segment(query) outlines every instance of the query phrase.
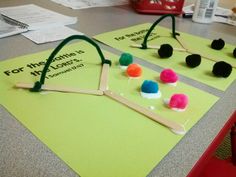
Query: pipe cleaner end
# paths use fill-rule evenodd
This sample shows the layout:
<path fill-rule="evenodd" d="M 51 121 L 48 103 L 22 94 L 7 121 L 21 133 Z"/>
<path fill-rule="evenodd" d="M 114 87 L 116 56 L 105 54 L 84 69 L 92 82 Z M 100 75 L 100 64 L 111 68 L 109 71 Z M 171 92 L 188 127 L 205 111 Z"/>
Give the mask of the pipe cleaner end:
<path fill-rule="evenodd" d="M 32 92 L 37 92 L 41 91 L 42 84 L 38 81 L 36 83 L 35 81 L 34 87 L 29 90 Z"/>

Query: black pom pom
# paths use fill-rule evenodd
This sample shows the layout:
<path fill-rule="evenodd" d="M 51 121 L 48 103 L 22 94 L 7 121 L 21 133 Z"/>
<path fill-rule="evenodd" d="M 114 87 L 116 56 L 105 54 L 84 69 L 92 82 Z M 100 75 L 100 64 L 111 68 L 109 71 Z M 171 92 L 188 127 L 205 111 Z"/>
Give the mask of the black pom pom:
<path fill-rule="evenodd" d="M 233 55 L 236 59 L 236 47 L 233 52 Z"/>
<path fill-rule="evenodd" d="M 162 44 L 160 47 L 160 49 L 158 51 L 159 56 L 162 58 L 170 58 L 168 57 L 172 56 L 173 52 L 173 49 L 171 45 L 167 44 Z"/>
<path fill-rule="evenodd" d="M 211 48 L 215 49 L 216 50 L 220 50 L 224 48 L 225 44 L 224 40 L 222 40 L 221 38 L 217 40 L 213 40 L 211 44 Z"/>
<path fill-rule="evenodd" d="M 212 72 L 215 76 L 227 78 L 231 73 L 232 71 L 232 66 L 229 64 L 223 61 L 220 61 L 214 64 Z"/>
<path fill-rule="evenodd" d="M 201 61 L 201 56 L 198 54 L 191 54 L 193 55 L 189 55 L 187 56 L 185 61 L 186 61 L 187 66 L 192 67 L 190 68 L 194 68 L 200 65 Z"/>

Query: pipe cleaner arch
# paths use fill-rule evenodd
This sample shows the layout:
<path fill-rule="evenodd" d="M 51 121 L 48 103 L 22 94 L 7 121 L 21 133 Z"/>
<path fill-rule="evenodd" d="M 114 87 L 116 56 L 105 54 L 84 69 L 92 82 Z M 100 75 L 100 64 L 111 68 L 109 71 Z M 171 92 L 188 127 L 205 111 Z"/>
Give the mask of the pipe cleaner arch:
<path fill-rule="evenodd" d="M 147 49 L 147 41 L 149 36 L 153 30 L 156 26 L 160 22 L 167 17 L 171 17 L 172 21 L 172 36 L 175 40 L 176 39 L 176 35 L 179 35 L 179 33 L 176 33 L 175 30 L 175 19 L 174 15 L 170 14 L 167 14 L 162 16 L 156 21 L 155 21 L 149 29 L 147 33 L 144 38 L 141 48 L 142 49 Z"/>
<path fill-rule="evenodd" d="M 41 78 L 40 76 L 40 81 L 35 82 L 34 87 L 29 90 L 33 92 L 38 92 L 40 91 L 42 86 L 45 82 L 45 80 L 46 74 L 51 63 L 58 52 L 68 43 L 73 40 L 77 39 L 81 39 L 86 41 L 95 47 L 101 59 L 102 63 L 102 65 L 106 63 L 107 64 L 111 65 L 111 61 L 106 59 L 105 58 L 99 46 L 91 39 L 86 36 L 82 35 L 73 35 L 63 40 L 54 50 L 50 55 L 48 58 L 46 63 L 42 71 Z"/>

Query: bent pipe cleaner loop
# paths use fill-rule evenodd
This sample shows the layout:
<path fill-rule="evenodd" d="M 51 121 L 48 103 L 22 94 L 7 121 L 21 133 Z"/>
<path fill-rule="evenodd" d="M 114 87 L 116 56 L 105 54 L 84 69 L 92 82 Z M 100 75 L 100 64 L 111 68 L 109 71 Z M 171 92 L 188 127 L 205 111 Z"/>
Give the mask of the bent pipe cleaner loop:
<path fill-rule="evenodd" d="M 167 14 L 162 16 L 155 22 L 154 22 L 148 31 L 144 38 L 144 40 L 142 44 L 140 45 L 142 46 L 141 49 L 147 49 L 147 41 L 149 36 L 157 24 L 163 20 L 163 19 L 167 17 L 171 17 L 172 21 L 172 37 L 176 39 L 176 35 L 180 35 L 179 34 L 175 32 L 175 19 L 174 15 L 170 14 Z"/>
<path fill-rule="evenodd" d="M 40 76 L 40 81 L 35 82 L 35 83 L 34 87 L 29 90 L 33 92 L 38 92 L 42 89 L 41 88 L 45 81 L 46 74 L 51 63 L 56 55 L 66 44 L 75 39 L 81 39 L 86 41 L 95 47 L 101 59 L 102 63 L 102 65 L 106 63 L 107 64 L 111 65 L 111 61 L 106 59 L 105 58 L 99 46 L 91 39 L 86 36 L 82 35 L 73 35 L 63 40 L 54 50 L 50 55 L 42 71 L 41 78 Z"/>

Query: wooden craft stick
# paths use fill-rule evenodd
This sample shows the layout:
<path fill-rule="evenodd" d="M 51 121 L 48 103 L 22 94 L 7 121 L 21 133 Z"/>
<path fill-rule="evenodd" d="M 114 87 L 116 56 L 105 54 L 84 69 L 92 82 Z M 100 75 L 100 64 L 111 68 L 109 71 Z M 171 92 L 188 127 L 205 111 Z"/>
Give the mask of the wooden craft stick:
<path fill-rule="evenodd" d="M 216 62 L 222 61 L 222 60 L 218 58 L 219 59 L 214 59 L 217 57 L 210 55 L 212 54 L 206 54 L 199 52 L 201 51 L 193 50 L 195 51 L 192 50 L 190 51 L 188 51 L 188 53 L 195 54 L 200 54 L 202 58 L 203 58 Z M 236 65 L 231 64 L 232 67 L 235 68 L 236 68 Z"/>
<path fill-rule="evenodd" d="M 184 51 L 188 51 L 189 50 L 188 46 L 185 42 L 181 37 L 181 36 L 176 35 L 176 39 L 181 46 L 186 50 Z"/>
<path fill-rule="evenodd" d="M 152 49 L 160 49 L 160 46 L 148 45 L 147 48 Z M 185 51 L 187 50 L 183 48 L 173 48 L 173 50 L 180 51 L 186 52 Z M 142 46 L 139 44 L 131 44 L 131 47 L 139 48 Z"/>
<path fill-rule="evenodd" d="M 179 131 L 184 132 L 185 130 L 183 126 L 177 123 L 163 118 L 159 116 L 153 112 L 148 109 L 145 108 L 135 103 L 130 101 L 123 97 L 117 94 L 112 92 L 113 91 L 106 90 L 108 91 L 104 91 L 104 94 L 109 97 L 121 103 L 138 112 L 159 123 L 163 125 L 176 131 Z"/>
<path fill-rule="evenodd" d="M 83 89 L 68 87 L 56 86 L 46 85 L 42 85 L 42 90 L 53 91 L 61 92 L 72 93 L 80 93 L 84 94 L 99 95 L 103 95 L 103 91 L 99 90 L 91 90 Z M 23 88 L 28 89 L 33 88 L 34 84 L 28 83 L 18 83 L 14 86 L 18 88 Z"/>
<path fill-rule="evenodd" d="M 179 36 L 176 36 L 176 38 L 179 43 L 182 47 L 186 49 L 186 53 L 187 52 L 190 54 L 198 54 L 202 56 L 204 58 L 215 62 L 222 61 L 219 59 L 215 59 L 215 56 L 213 56 L 210 54 L 203 54 L 202 52 L 195 49 L 194 50 L 190 49 L 183 39 Z M 236 65 L 233 65 L 231 64 L 233 68 L 236 68 Z"/>
<path fill-rule="evenodd" d="M 103 64 L 101 75 L 100 82 L 99 90 L 104 91 L 108 89 L 108 78 L 109 66 L 110 68 L 109 64 L 105 64 L 107 63 Z"/>

